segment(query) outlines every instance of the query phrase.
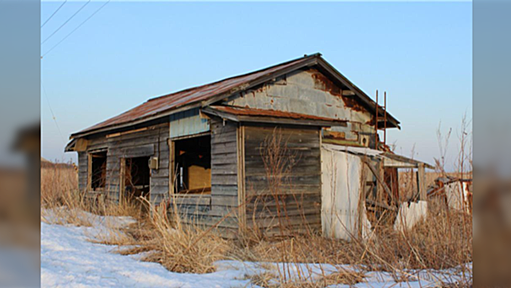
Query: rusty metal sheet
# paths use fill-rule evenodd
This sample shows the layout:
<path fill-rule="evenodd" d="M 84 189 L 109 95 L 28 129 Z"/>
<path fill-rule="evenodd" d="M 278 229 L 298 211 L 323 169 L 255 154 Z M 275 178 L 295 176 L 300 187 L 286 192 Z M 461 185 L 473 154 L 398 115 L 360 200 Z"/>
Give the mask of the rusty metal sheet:
<path fill-rule="evenodd" d="M 216 82 L 184 90 L 174 93 L 153 98 L 142 104 L 128 111 L 74 134 L 81 134 L 98 129 L 121 124 L 159 114 L 168 110 L 183 106 L 189 104 L 199 102 L 230 91 L 246 83 L 257 79 L 266 75 L 271 74 L 299 63 L 304 62 L 318 55 L 312 55 L 308 57 L 304 57 L 268 68 L 247 74 L 226 79 Z"/>
<path fill-rule="evenodd" d="M 118 128 L 134 123 L 140 123 L 161 116 L 167 115 L 174 110 L 185 106 L 194 105 L 208 105 L 208 102 L 218 96 L 232 94 L 262 83 L 269 80 L 277 80 L 276 77 L 294 70 L 310 67 L 317 65 L 324 67 L 331 67 L 321 56 L 318 52 L 317 54 L 310 55 L 246 74 L 229 78 L 212 83 L 153 98 L 138 106 L 121 114 L 71 135 L 71 138 L 79 137 L 101 131 Z M 369 103 L 369 108 L 376 104 L 368 96 L 350 82 L 344 76 L 334 69 L 326 69 L 331 74 L 354 87 L 357 92 L 357 97 Z M 333 94 L 340 94 L 341 90 L 330 82 L 325 78 L 318 74 L 315 80 L 317 85 Z M 345 100 L 346 105 L 356 110 L 360 108 L 356 100 Z M 387 115 L 392 119 L 391 115 Z"/>
<path fill-rule="evenodd" d="M 286 118 L 290 119 L 313 120 L 326 121 L 333 122 L 346 123 L 348 120 L 341 120 L 332 118 L 322 117 L 317 116 L 298 113 L 281 111 L 274 110 L 270 110 L 251 108 L 238 107 L 226 106 L 210 106 L 212 109 L 231 114 L 241 116 L 259 116 L 263 117 Z"/>

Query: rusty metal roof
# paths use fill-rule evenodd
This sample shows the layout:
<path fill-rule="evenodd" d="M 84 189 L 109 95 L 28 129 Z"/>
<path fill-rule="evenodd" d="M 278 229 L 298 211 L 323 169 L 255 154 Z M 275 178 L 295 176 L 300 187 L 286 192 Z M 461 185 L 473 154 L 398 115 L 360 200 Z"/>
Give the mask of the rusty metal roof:
<path fill-rule="evenodd" d="M 213 106 L 208 106 L 212 109 L 208 111 L 217 111 L 239 116 L 255 116 L 262 117 L 281 118 L 299 120 L 303 120 L 324 121 L 334 123 L 339 123 L 339 125 L 345 126 L 348 120 L 343 120 L 325 117 L 323 117 L 298 113 L 273 110 L 260 109 L 229 106 L 219 106 L 215 105 Z M 207 110 L 204 111 L 207 113 Z"/>
<path fill-rule="evenodd" d="M 234 93 L 263 83 L 271 79 L 298 69 L 314 65 L 325 66 L 326 70 L 337 77 L 341 77 L 342 83 L 349 86 L 353 85 L 357 94 L 366 104 L 371 110 L 371 106 L 376 104 L 368 96 L 350 82 L 330 65 L 326 64 L 325 60 L 321 58 L 321 54 L 317 53 L 273 66 L 260 70 L 246 74 L 229 78 L 212 83 L 187 89 L 174 93 L 153 98 L 138 106 L 121 114 L 71 135 L 71 139 L 110 130 L 129 126 L 156 119 L 174 113 L 177 109 L 190 107 L 203 107 L 214 103 L 218 97 L 226 97 Z M 398 127 L 399 121 L 387 114 L 389 121 L 396 124 L 394 127 Z"/>

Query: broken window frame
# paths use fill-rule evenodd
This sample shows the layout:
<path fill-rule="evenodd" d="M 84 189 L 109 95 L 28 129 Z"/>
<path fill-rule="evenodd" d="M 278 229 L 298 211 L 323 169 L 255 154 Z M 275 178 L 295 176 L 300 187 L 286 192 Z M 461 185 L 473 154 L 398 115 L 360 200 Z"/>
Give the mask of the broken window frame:
<path fill-rule="evenodd" d="M 107 175 L 107 168 L 108 154 L 107 149 L 97 149 L 99 150 L 89 151 L 88 154 L 88 178 L 87 176 L 88 191 L 102 192 L 106 190 Z M 99 186 L 93 185 L 95 181 L 96 182 L 94 178 L 97 177 L 97 172 L 93 171 L 94 169 L 94 157 L 99 158 L 104 158 L 104 168 L 102 168 L 104 177 L 103 181 Z M 97 157 L 98 154 L 104 154 L 104 157 Z"/>
<path fill-rule="evenodd" d="M 212 148 L 211 143 L 211 131 L 207 131 L 202 133 L 172 138 L 169 139 L 170 157 L 170 179 L 170 193 L 179 196 L 192 196 L 211 195 L 211 175 L 212 171 L 211 158 L 211 152 Z M 209 177 L 210 175 L 209 187 L 202 187 L 203 191 L 183 190 L 180 191 L 178 190 L 180 178 L 178 174 L 180 170 L 178 166 L 178 161 L 176 158 L 176 153 L 178 153 L 176 149 L 176 143 L 184 140 L 197 139 L 195 138 L 209 137 L 209 155 L 210 159 L 209 168 Z M 192 191 L 192 193 L 189 192 Z"/>

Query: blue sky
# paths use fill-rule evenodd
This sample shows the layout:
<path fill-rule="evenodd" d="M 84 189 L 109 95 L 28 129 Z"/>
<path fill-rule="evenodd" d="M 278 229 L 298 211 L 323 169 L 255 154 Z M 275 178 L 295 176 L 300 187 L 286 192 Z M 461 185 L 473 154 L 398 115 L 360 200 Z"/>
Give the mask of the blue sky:
<path fill-rule="evenodd" d="M 402 122 L 402 130 L 389 130 L 387 137 L 389 143 L 396 143 L 398 153 L 409 156 L 415 151 L 415 157 L 433 164 L 433 157 L 440 155 L 436 132 L 440 123 L 444 132 L 454 129 L 447 161 L 454 161 L 457 134 L 464 113 L 471 119 L 472 112 L 472 14 L 470 2 L 425 2 L 417 3 L 395 2 L 358 2 L 288 3 L 254 2 L 250 3 L 121 2 L 111 2 L 42 59 L 42 97 L 41 102 L 43 131 L 42 156 L 52 160 L 66 161 L 77 158 L 75 153 L 63 153 L 64 146 L 70 134 L 125 111 L 152 97 L 251 71 L 316 52 L 322 53 L 324 58 L 368 94 L 374 97 L 375 90 L 387 91 L 389 112 Z M 42 56 L 105 2 L 92 1 L 42 46 Z M 45 39 L 82 6 L 84 2 L 68 2 L 42 29 L 41 40 Z M 62 2 L 43 2 L 41 16 L 43 23 Z M 52 117 L 50 106 L 53 111 L 61 133 Z"/>

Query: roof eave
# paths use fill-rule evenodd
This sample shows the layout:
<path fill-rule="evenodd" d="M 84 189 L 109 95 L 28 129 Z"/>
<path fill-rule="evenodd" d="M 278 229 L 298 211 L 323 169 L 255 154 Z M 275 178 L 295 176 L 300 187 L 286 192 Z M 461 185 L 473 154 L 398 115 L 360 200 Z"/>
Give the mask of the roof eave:
<path fill-rule="evenodd" d="M 332 66 L 325 60 L 321 57 L 317 57 L 318 66 L 323 68 L 326 72 L 335 78 L 344 85 L 351 89 L 366 105 L 371 108 L 376 107 L 376 102 L 371 99 L 367 94 L 345 77 L 345 76 Z M 389 113 L 387 111 L 387 120 L 397 128 L 401 129 L 399 121 Z"/>
<path fill-rule="evenodd" d="M 139 124 L 153 120 L 186 110 L 199 107 L 206 107 L 212 104 L 225 99 L 236 93 L 250 89 L 267 81 L 289 73 L 295 70 L 316 65 L 320 66 L 326 72 L 336 79 L 341 83 L 354 91 L 357 96 L 369 107 L 375 107 L 376 103 L 364 92 L 345 77 L 325 60 L 322 58 L 320 53 L 308 55 L 306 59 L 288 67 L 259 77 L 247 83 L 242 83 L 226 92 L 221 93 L 206 100 L 198 100 L 194 102 L 190 102 L 153 115 L 119 124 L 114 124 L 107 126 L 100 127 L 97 129 L 86 129 L 76 133 L 71 134 L 70 139 L 88 136 L 113 130 L 120 129 Z M 400 122 L 387 112 L 388 122 L 400 130 Z M 299 60 L 299 58 L 287 62 Z M 392 128 L 391 125 L 386 128 Z"/>
<path fill-rule="evenodd" d="M 324 127 L 341 126 L 346 127 L 348 121 L 340 120 L 316 119 L 299 119 L 287 117 L 277 117 L 257 115 L 238 115 L 231 113 L 223 111 L 218 110 L 211 107 L 207 107 L 202 109 L 204 113 L 224 119 L 236 122 L 254 123 L 255 122 L 260 123 L 277 124 L 294 125 L 307 126 Z"/>

